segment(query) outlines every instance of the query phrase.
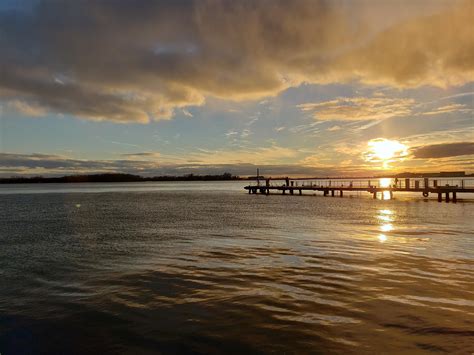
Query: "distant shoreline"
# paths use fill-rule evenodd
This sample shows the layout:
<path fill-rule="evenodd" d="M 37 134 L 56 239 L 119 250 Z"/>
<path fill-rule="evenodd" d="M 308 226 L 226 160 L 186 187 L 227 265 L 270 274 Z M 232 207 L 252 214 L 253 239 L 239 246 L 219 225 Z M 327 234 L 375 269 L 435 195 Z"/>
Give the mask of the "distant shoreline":
<path fill-rule="evenodd" d="M 256 180 L 258 176 L 242 177 L 233 175 L 229 173 L 225 173 L 220 175 L 197 175 L 191 174 L 180 176 L 164 176 L 146 177 L 130 174 L 110 173 L 104 174 L 73 175 L 57 177 L 44 177 L 40 176 L 30 177 L 18 177 L 0 178 L 0 184 L 48 183 L 86 183 L 105 182 L 109 183 L 116 182 L 159 182 L 174 181 L 178 182 L 195 181 L 241 181 Z M 327 179 L 343 179 L 347 180 L 368 179 L 391 178 L 473 178 L 474 174 L 458 175 L 446 175 L 446 173 L 400 173 L 402 174 L 377 176 L 349 177 L 308 177 L 290 178 L 293 180 L 308 179 L 306 180 Z M 274 180 L 286 179 L 280 176 L 276 177 L 271 177 L 259 176 L 260 180 L 264 180 L 267 178 Z"/>

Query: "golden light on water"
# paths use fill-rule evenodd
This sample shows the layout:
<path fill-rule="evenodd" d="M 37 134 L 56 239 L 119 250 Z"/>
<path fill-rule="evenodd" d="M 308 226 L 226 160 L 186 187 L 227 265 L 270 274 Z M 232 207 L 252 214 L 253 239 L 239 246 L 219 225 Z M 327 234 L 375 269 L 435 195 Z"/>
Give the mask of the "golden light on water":
<path fill-rule="evenodd" d="M 382 200 L 388 200 L 392 198 L 392 195 L 390 191 L 382 191 L 381 193 L 377 194 L 377 198 L 379 198 Z M 384 178 L 379 180 L 379 185 L 381 188 L 386 188 L 390 187 L 391 183 L 391 179 L 387 178 Z"/>
<path fill-rule="evenodd" d="M 379 214 L 378 214 L 377 218 L 384 222 L 390 222 L 393 220 L 392 215 L 393 215 L 393 211 L 386 209 L 382 209 L 384 210 L 379 210 Z"/>
<path fill-rule="evenodd" d="M 391 222 L 392 220 L 390 216 L 382 215 L 377 217 L 379 218 L 379 219 L 386 222 Z"/>
<path fill-rule="evenodd" d="M 382 221 L 382 222 L 379 227 L 379 229 L 381 233 L 377 235 L 377 238 L 379 242 L 383 243 L 387 241 L 388 237 L 386 233 L 391 232 L 394 228 L 393 224 L 391 223 L 393 220 L 393 211 L 386 209 L 382 210 L 378 210 L 379 214 L 377 216 L 378 219 Z"/>

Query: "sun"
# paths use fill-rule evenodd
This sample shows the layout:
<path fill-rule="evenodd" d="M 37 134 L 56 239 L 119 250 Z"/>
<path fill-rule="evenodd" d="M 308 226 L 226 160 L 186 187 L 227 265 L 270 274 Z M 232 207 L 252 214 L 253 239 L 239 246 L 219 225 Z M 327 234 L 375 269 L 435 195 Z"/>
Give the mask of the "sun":
<path fill-rule="evenodd" d="M 397 156 L 403 155 L 407 150 L 407 146 L 395 140 L 378 139 L 380 140 L 373 140 L 368 142 L 369 149 L 373 152 L 373 155 L 377 158 L 381 160 L 387 160 Z"/>
<path fill-rule="evenodd" d="M 366 160 L 373 162 L 382 162 L 384 168 L 388 168 L 388 163 L 400 158 L 404 157 L 408 155 L 408 146 L 396 140 L 390 140 L 382 138 L 374 139 L 368 142 L 368 150 L 366 153 Z"/>

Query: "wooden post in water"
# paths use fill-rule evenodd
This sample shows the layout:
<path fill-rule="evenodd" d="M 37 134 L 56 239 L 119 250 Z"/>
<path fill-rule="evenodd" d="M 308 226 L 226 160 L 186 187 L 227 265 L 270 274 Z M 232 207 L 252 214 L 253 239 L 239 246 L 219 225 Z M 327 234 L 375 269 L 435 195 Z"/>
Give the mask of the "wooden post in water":
<path fill-rule="evenodd" d="M 446 202 L 449 202 L 450 200 L 449 192 L 446 192 Z"/>
<path fill-rule="evenodd" d="M 442 193 L 438 193 L 438 202 L 442 202 Z"/>
<path fill-rule="evenodd" d="M 453 192 L 453 194 L 452 192 L 453 202 L 457 202 L 457 197 L 456 192 Z"/>
<path fill-rule="evenodd" d="M 340 190 L 340 197 L 343 197 L 343 190 Z"/>
<path fill-rule="evenodd" d="M 335 190 L 331 190 L 331 196 L 334 197 L 335 195 Z"/>

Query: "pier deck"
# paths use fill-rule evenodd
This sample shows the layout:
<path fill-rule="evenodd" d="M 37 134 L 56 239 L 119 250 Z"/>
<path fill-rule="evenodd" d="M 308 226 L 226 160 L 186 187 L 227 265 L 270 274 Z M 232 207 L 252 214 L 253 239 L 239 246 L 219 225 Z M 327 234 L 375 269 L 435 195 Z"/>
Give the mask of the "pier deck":
<path fill-rule="evenodd" d="M 446 179 L 440 178 L 399 178 L 395 179 L 387 178 L 367 179 L 369 180 L 355 179 L 351 180 L 343 179 L 317 179 L 285 178 L 268 178 L 266 179 L 256 179 L 256 183 L 243 187 L 251 194 L 257 194 L 258 193 L 267 195 L 271 192 L 294 195 L 296 193 L 301 195 L 306 191 L 322 192 L 324 196 L 338 196 L 343 197 L 344 192 L 367 192 L 372 194 L 374 199 L 377 198 L 377 194 L 388 194 L 392 198 L 394 192 L 419 192 L 426 198 L 431 194 L 437 194 L 439 203 L 443 200 L 443 196 L 445 196 L 445 201 L 457 202 L 457 195 L 461 193 L 474 193 L 474 178 L 450 178 Z"/>

